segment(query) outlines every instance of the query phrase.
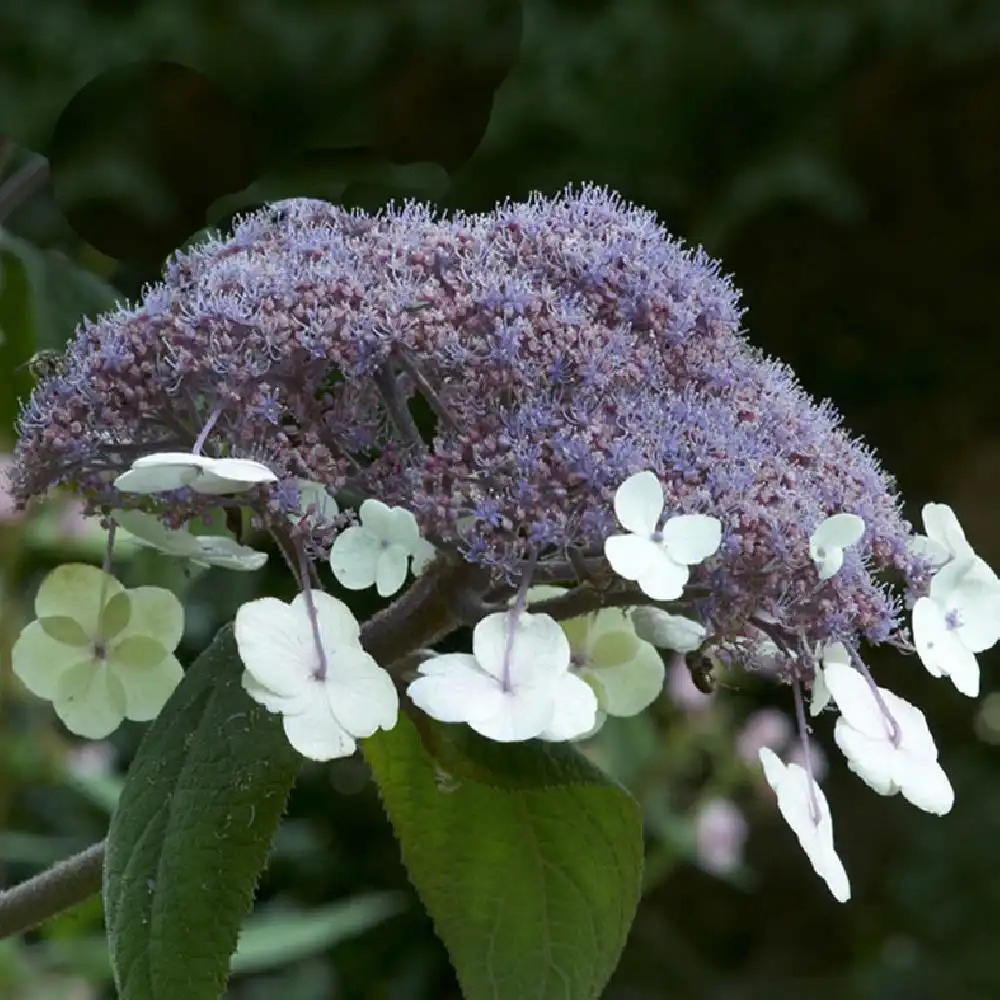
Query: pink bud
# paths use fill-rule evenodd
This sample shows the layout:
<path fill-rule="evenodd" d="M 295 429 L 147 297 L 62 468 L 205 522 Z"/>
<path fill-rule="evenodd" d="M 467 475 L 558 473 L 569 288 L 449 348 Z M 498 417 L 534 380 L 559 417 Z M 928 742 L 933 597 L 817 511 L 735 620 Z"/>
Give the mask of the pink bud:
<path fill-rule="evenodd" d="M 745 761 L 751 764 L 757 764 L 759 749 L 766 747 L 780 754 L 791 738 L 793 730 L 791 722 L 784 713 L 774 708 L 764 708 L 751 714 L 746 721 L 742 730 L 736 738 L 736 753 Z"/>
<path fill-rule="evenodd" d="M 702 869 L 714 875 L 721 876 L 728 874 L 740 865 L 748 832 L 747 823 L 740 809 L 729 799 L 718 798 L 708 801 L 700 810 L 695 821 L 695 834 L 697 862 Z"/>

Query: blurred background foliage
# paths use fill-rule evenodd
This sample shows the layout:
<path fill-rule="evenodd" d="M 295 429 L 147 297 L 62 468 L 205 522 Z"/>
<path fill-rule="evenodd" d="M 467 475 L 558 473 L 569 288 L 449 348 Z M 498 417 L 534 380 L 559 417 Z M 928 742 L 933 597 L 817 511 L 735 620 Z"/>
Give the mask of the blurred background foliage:
<path fill-rule="evenodd" d="M 25 361 L 39 348 L 60 348 L 81 318 L 140 292 L 175 248 L 265 200 L 306 194 L 370 208 L 412 196 L 466 211 L 592 179 L 658 212 L 669 229 L 721 257 L 744 291 L 753 342 L 790 362 L 813 394 L 832 397 L 898 477 L 912 519 L 929 498 L 953 504 L 986 560 L 1000 566 L 1000 428 L 995 399 L 997 270 L 1000 265 L 1000 4 L 972 0 L 418 0 L 6 0 L 0 9 L 0 375 L 0 450 L 11 451 L 15 410 L 33 382 Z M 635 791 L 646 811 L 649 839 L 646 893 L 622 963 L 606 994 L 610 998 L 973 1000 L 1000 996 L 1000 750 L 1000 699 L 995 660 L 984 660 L 984 698 L 973 704 L 928 677 L 914 660 L 872 656 L 881 681 L 925 709 L 959 798 L 945 820 L 874 795 L 847 772 L 821 719 L 814 753 L 831 761 L 825 784 L 855 899 L 839 907 L 814 875 L 747 762 L 763 742 L 790 755 L 788 693 L 733 674 L 711 698 L 697 694 L 685 673 L 671 672 L 664 697 L 645 716 L 607 727 L 586 751 Z M 365 766 L 358 759 L 304 768 L 237 959 L 231 998 L 457 998 L 445 956 L 411 891 Z M 142 729 L 129 723 L 105 744 L 79 744 L 10 677 L 9 650 L 44 572 L 62 561 L 100 559 L 102 533 L 58 497 L 23 516 L 0 499 L 0 884 L 15 882 L 101 836 Z M 21 1000 L 95 1000 L 112 995 L 97 900 L 0 949 L 0 996 Z M 120 549 L 117 569 L 127 585 L 154 581 L 184 594 L 189 617 L 183 652 L 193 657 L 243 599 L 289 590 L 277 556 L 262 574 L 186 573 L 164 556 Z"/>

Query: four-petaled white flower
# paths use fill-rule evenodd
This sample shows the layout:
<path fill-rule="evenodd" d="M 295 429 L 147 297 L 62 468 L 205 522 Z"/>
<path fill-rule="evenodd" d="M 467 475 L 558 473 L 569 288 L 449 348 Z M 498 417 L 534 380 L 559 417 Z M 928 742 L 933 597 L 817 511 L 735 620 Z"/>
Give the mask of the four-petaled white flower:
<path fill-rule="evenodd" d="M 785 765 L 772 750 L 765 747 L 759 750 L 758 755 L 767 781 L 776 794 L 780 812 L 795 834 L 815 870 L 824 880 L 835 898 L 840 902 L 846 902 L 851 896 L 850 884 L 844 867 L 834 847 L 832 821 L 829 805 L 820 787 L 801 766 L 794 764 Z"/>
<path fill-rule="evenodd" d="M 232 538 L 225 536 L 194 536 L 189 530 L 167 528 L 156 516 L 137 510 L 114 510 L 110 515 L 138 544 L 158 550 L 167 555 L 188 559 L 193 564 L 204 567 L 218 567 L 232 570 L 251 571 L 258 569 L 267 562 L 267 554 L 239 544 Z"/>
<path fill-rule="evenodd" d="M 154 587 L 124 588 L 115 578 L 95 567 L 81 564 L 64 564 L 56 568 L 43 580 L 35 600 L 36 621 L 27 624 L 11 650 L 13 670 L 33 694 L 51 701 L 58 716 L 73 733 L 93 739 L 103 738 L 116 729 L 125 717 L 138 722 L 154 719 L 184 674 L 173 653 L 183 633 L 183 608 L 175 596 L 165 589 Z"/>
<path fill-rule="evenodd" d="M 129 470 L 119 475 L 114 481 L 115 487 L 124 493 L 149 494 L 189 487 L 197 493 L 212 495 L 236 494 L 248 491 L 258 484 L 278 481 L 276 475 L 266 466 L 253 460 L 233 458 L 215 458 L 184 452 L 163 452 L 143 456 L 135 460 Z"/>
<path fill-rule="evenodd" d="M 404 583 L 410 559 L 414 558 L 415 572 L 423 569 L 433 554 L 433 547 L 420 537 L 418 526 L 412 512 L 399 507 L 390 507 L 376 499 L 366 499 L 359 510 L 361 524 L 347 528 L 335 539 L 330 556 L 330 564 L 335 577 L 346 589 L 359 590 L 375 585 L 379 596 L 387 597 L 397 592 Z"/>
<path fill-rule="evenodd" d="M 639 638 L 657 647 L 683 653 L 692 652 L 700 648 L 706 636 L 706 629 L 699 623 L 683 616 L 671 614 L 659 608 L 644 606 L 632 609 L 631 621 Z"/>
<path fill-rule="evenodd" d="M 357 739 L 371 736 L 378 728 L 391 729 L 397 720 L 398 698 L 391 678 L 361 645 L 358 623 L 344 603 L 318 590 L 311 595 L 316 615 L 317 643 L 305 595 L 298 594 L 289 605 L 274 598 L 263 598 L 241 605 L 235 618 L 235 638 L 245 670 L 242 683 L 249 695 L 269 711 L 281 714 L 283 727 L 290 744 L 305 757 L 322 761 L 353 754 Z"/>
<path fill-rule="evenodd" d="M 636 582 L 645 594 L 655 600 L 673 600 L 681 596 L 689 575 L 689 567 L 705 560 L 717 551 L 721 542 L 721 524 L 717 518 L 699 514 L 678 515 L 667 519 L 661 531 L 658 527 L 664 507 L 662 486 L 653 472 L 647 470 L 632 475 L 616 490 L 614 506 L 618 520 L 628 533 L 611 536 L 605 540 L 605 555 L 613 570 L 624 579 Z"/>
<path fill-rule="evenodd" d="M 980 673 L 975 654 L 991 647 L 1000 639 L 1000 581 L 986 563 L 976 555 L 953 557 L 931 580 L 929 596 L 917 599 L 912 612 L 912 623 L 914 642 L 920 659 L 932 676 L 949 676 L 961 693 L 974 698 L 979 693 Z"/>
<path fill-rule="evenodd" d="M 571 671 L 571 649 L 565 633 L 555 620 L 544 614 L 503 612 L 489 615 L 479 622 L 473 631 L 472 654 L 441 654 L 424 661 L 418 668 L 421 675 L 406 690 L 412 700 L 422 711 L 442 722 L 463 722 L 482 735 L 500 742 L 522 741 L 538 737 L 551 740 L 570 740 L 592 731 L 597 717 L 598 703 L 593 688 Z"/>
<path fill-rule="evenodd" d="M 845 548 L 855 545 L 864 534 L 865 524 L 862 518 L 857 515 L 849 513 L 839 513 L 822 520 L 809 539 L 809 554 L 817 567 L 820 580 L 827 580 L 838 572 L 843 564 Z"/>
<path fill-rule="evenodd" d="M 849 657 L 841 643 L 831 643 L 824 658 L 824 680 L 842 714 L 836 723 L 834 736 L 851 769 L 880 795 L 901 793 L 911 803 L 928 812 L 940 815 L 949 812 L 954 800 L 954 791 L 937 758 L 937 750 L 923 714 L 907 701 L 882 688 L 873 689 L 865 678 L 849 665 Z M 895 722 L 898 733 L 894 741 L 892 723 L 882 710 L 875 691 Z"/>

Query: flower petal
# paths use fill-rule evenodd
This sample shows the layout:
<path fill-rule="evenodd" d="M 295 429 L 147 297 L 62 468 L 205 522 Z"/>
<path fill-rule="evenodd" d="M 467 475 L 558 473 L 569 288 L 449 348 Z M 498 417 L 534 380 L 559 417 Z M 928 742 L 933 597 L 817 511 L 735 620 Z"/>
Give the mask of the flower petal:
<path fill-rule="evenodd" d="M 856 514 L 842 512 L 828 517 L 817 526 L 810 539 L 811 556 L 813 549 L 847 548 L 854 545 L 861 540 L 865 529 L 865 521 Z"/>
<path fill-rule="evenodd" d="M 415 577 L 422 574 L 437 555 L 437 551 L 434 545 L 420 537 L 417 542 L 413 547 L 411 569 Z"/>
<path fill-rule="evenodd" d="M 377 593 L 382 597 L 387 597 L 393 595 L 403 586 L 408 570 L 408 554 L 402 546 L 397 544 L 392 544 L 380 553 L 376 563 L 375 572 L 375 581 Z"/>
<path fill-rule="evenodd" d="M 500 693 L 498 681 L 481 669 L 474 656 L 467 654 L 444 654 L 426 661 L 418 668 L 421 675 L 407 687 L 407 694 L 415 705 L 432 718 L 449 723 L 466 722 L 469 712 L 486 703 L 493 706 Z M 489 714 L 493 711 L 492 707 L 484 713 Z"/>
<path fill-rule="evenodd" d="M 627 531 L 641 536 L 650 537 L 656 529 L 664 504 L 663 490 L 659 480 L 653 472 L 647 470 L 632 475 L 619 486 L 615 494 L 614 509 L 619 522 Z"/>
<path fill-rule="evenodd" d="M 102 664 L 91 660 L 73 666 L 61 675 L 53 705 L 57 715 L 71 732 L 89 739 L 101 739 L 113 732 L 124 719 L 126 702 L 125 695 L 119 680 Z"/>
<path fill-rule="evenodd" d="M 184 629 L 184 607 L 172 592 L 161 587 L 143 586 L 126 591 L 131 603 L 132 614 L 127 624 L 118 635 L 118 640 L 128 636 L 142 635 L 158 642 L 167 653 L 173 652 L 181 640 Z"/>
<path fill-rule="evenodd" d="M 313 697 L 312 692 L 306 691 L 294 697 L 283 697 L 277 694 L 255 680 L 249 671 L 245 670 L 241 676 L 241 685 L 251 698 L 272 713 L 297 714 L 305 709 L 305 703 Z"/>
<path fill-rule="evenodd" d="M 626 535 L 613 535 L 607 538 L 604 543 L 605 556 L 613 571 L 626 580 L 637 581 L 658 560 L 662 557 L 662 550 L 660 546 L 648 538 L 633 534 Z"/>
<path fill-rule="evenodd" d="M 289 514 L 289 520 L 297 524 L 304 518 L 308 518 L 313 527 L 323 527 L 332 523 L 339 513 L 339 508 L 336 501 L 323 484 L 311 480 L 299 478 L 295 481 L 299 491 L 299 513 Z"/>
<path fill-rule="evenodd" d="M 648 597 L 658 601 L 670 601 L 680 597 L 689 577 L 689 571 L 686 565 L 681 565 L 670 558 L 668 554 L 661 549 L 657 556 L 637 579 L 638 586 Z"/>
<path fill-rule="evenodd" d="M 291 746 L 308 759 L 323 761 L 350 756 L 356 751 L 356 742 L 341 726 L 330 710 L 329 702 L 317 690 L 313 696 L 305 701 L 303 711 L 296 714 L 283 714 L 282 723 L 285 732 Z"/>
<path fill-rule="evenodd" d="M 508 682 L 511 687 L 541 684 L 547 679 L 569 671 L 571 651 L 565 634 L 557 622 L 548 615 L 523 612 L 516 616 L 509 612 L 489 614 L 477 624 L 473 633 L 473 653 L 483 670 L 499 680 Z M 514 632 L 508 645 L 508 635 L 510 628 Z M 509 647 L 509 662 L 505 663 Z"/>
<path fill-rule="evenodd" d="M 567 674 L 556 680 L 552 688 L 553 709 L 551 718 L 544 730 L 539 734 L 542 738 L 552 741 L 564 741 L 578 739 L 593 732 L 597 720 L 598 708 L 598 700 L 591 686 L 579 677 Z"/>
<path fill-rule="evenodd" d="M 156 640 L 144 635 L 130 635 L 119 640 L 111 648 L 108 659 L 109 667 L 122 675 L 144 671 L 155 666 L 168 655 L 168 651 Z"/>
<path fill-rule="evenodd" d="M 195 455 L 191 453 L 158 453 L 140 457 L 133 462 L 131 469 L 119 475 L 114 481 L 115 487 L 122 492 L 141 494 L 148 494 L 179 489 L 192 484 L 201 475 L 201 471 L 210 460 L 203 456 Z"/>
<path fill-rule="evenodd" d="M 829 579 L 835 575 L 841 569 L 844 559 L 843 548 L 831 548 L 826 550 L 817 549 L 815 560 L 818 570 L 818 576 L 821 581 Z"/>
<path fill-rule="evenodd" d="M 955 793 L 950 781 L 938 762 L 920 759 L 908 754 L 900 754 L 895 764 L 895 778 L 901 793 L 909 802 L 922 810 L 935 815 L 943 815 L 949 812 L 954 803 Z"/>
<path fill-rule="evenodd" d="M 110 515 L 117 525 L 141 545 L 154 548 L 169 555 L 178 556 L 186 556 L 197 551 L 198 543 L 187 529 L 171 529 L 166 526 L 154 515 L 138 510 L 113 510 Z"/>
<path fill-rule="evenodd" d="M 834 739 L 844 755 L 850 769 L 875 791 L 882 795 L 892 795 L 899 791 L 894 779 L 895 750 L 887 740 L 873 738 L 852 727 L 842 716 L 837 722 L 834 731 Z"/>
<path fill-rule="evenodd" d="M 297 698 L 311 683 L 311 679 L 319 665 L 315 642 L 307 616 L 298 613 L 276 598 L 261 598 L 244 604 L 236 612 L 234 630 L 239 653 L 245 667 L 257 682 L 282 698 Z"/>
<path fill-rule="evenodd" d="M 888 723 L 879 706 L 868 682 L 860 673 L 841 661 L 825 658 L 823 671 L 825 683 L 844 718 L 850 726 L 872 739 L 881 740 L 888 738 Z"/>
<path fill-rule="evenodd" d="M 328 672 L 324 687 L 330 709 L 344 731 L 357 738 L 368 737 L 378 729 L 391 729 L 396 723 L 398 708 L 398 696 L 390 675 L 367 653 L 361 649 L 342 648 L 328 661 Z"/>
<path fill-rule="evenodd" d="M 699 623 L 683 616 L 671 614 L 658 608 L 646 606 L 634 608 L 631 614 L 631 621 L 639 638 L 657 647 L 680 652 L 691 652 L 697 650 L 702 644 L 706 636 L 706 629 Z"/>
<path fill-rule="evenodd" d="M 115 578 L 95 567 L 83 564 L 70 563 L 57 566 L 42 582 L 35 599 L 35 613 L 38 618 L 58 617 L 63 616 L 72 618 L 92 637 L 97 638 L 101 613 L 108 600 L 125 589 Z"/>
<path fill-rule="evenodd" d="M 56 640 L 49 636 L 39 622 L 35 621 L 28 624 L 22 631 L 15 642 L 11 654 L 13 671 L 33 694 L 49 701 L 55 698 L 60 677 L 66 670 L 90 658 L 90 651 L 67 645 Z"/>
<path fill-rule="evenodd" d="M 321 591 L 312 591 L 311 596 L 316 613 L 322 643 L 325 650 L 332 651 L 344 645 L 360 647 L 360 625 L 346 604 L 331 595 Z M 290 606 L 296 613 L 304 618 L 306 627 L 310 628 L 308 618 L 308 608 L 304 594 L 299 593 L 293 600 Z"/>
<path fill-rule="evenodd" d="M 929 591 L 930 597 L 946 612 L 954 612 L 959 622 L 953 631 L 971 652 L 978 653 L 992 647 L 1000 638 L 1000 579 L 980 557 L 954 559 L 937 572 L 931 580 Z"/>
<path fill-rule="evenodd" d="M 119 680 L 125 695 L 125 716 L 134 721 L 148 721 L 156 718 L 166 702 L 184 676 L 183 668 L 173 655 L 168 654 L 155 663 L 138 668 L 123 669 L 117 660 L 109 662 L 109 669 Z M 139 639 L 133 639 L 126 642 L 135 642 Z"/>
<path fill-rule="evenodd" d="M 349 590 L 360 590 L 372 586 L 375 582 L 377 562 L 382 552 L 381 541 L 377 535 L 362 526 L 350 526 L 336 537 L 331 550 L 330 563 L 333 574 L 340 584 Z"/>
<path fill-rule="evenodd" d="M 938 503 L 927 503 L 922 510 L 922 520 L 929 540 L 946 550 L 948 555 L 959 557 L 973 555 L 973 551 L 957 518 L 950 506 Z"/>
<path fill-rule="evenodd" d="M 670 556 L 674 561 L 688 566 L 700 563 L 715 553 L 721 543 L 721 522 L 715 517 L 698 514 L 677 515 L 668 519 L 663 528 L 663 542 Z"/>
<path fill-rule="evenodd" d="M 915 603 L 912 613 L 912 626 L 914 641 L 919 658 L 932 676 L 949 676 L 960 692 L 970 697 L 978 697 L 980 682 L 980 670 L 974 654 L 962 643 L 955 631 L 948 629 L 942 609 L 931 598 L 923 597 Z"/>
<path fill-rule="evenodd" d="M 246 492 L 259 483 L 277 482 L 277 476 L 266 465 L 252 460 L 233 458 L 211 459 L 202 469 L 200 474 L 188 484 L 195 492 L 208 495 L 222 495 Z"/>
<path fill-rule="evenodd" d="M 481 703 L 467 720 L 469 726 L 481 735 L 498 742 L 516 742 L 538 737 L 551 724 L 554 714 L 553 683 L 545 685 L 523 687 L 506 693 L 497 685 L 495 697 L 489 701 Z"/>
<path fill-rule="evenodd" d="M 647 643 L 640 643 L 632 660 L 610 667 L 590 666 L 581 669 L 580 674 L 596 687 L 600 709 L 609 715 L 620 716 L 632 716 L 642 711 L 658 697 L 663 688 L 665 673 L 663 659 L 655 648 Z"/>
<path fill-rule="evenodd" d="M 832 821 L 828 803 L 821 789 L 798 764 L 784 765 L 769 748 L 764 747 L 757 751 L 766 779 L 776 794 L 780 812 L 795 834 L 814 869 L 827 884 L 837 901 L 844 902 L 850 898 L 850 886 L 846 873 L 833 845 Z"/>
<path fill-rule="evenodd" d="M 237 543 L 234 539 L 224 536 L 199 536 L 194 539 L 195 543 L 195 551 L 189 557 L 193 564 L 208 567 L 216 567 L 238 571 L 253 571 L 262 567 L 267 562 L 268 554 Z"/>

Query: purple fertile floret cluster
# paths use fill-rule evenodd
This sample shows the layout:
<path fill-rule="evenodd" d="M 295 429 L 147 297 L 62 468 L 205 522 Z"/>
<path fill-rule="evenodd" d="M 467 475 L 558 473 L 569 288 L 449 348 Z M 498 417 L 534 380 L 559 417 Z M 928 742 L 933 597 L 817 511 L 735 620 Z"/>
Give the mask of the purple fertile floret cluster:
<path fill-rule="evenodd" d="M 600 557 L 605 537 L 619 530 L 613 511 L 614 490 L 633 472 L 651 468 L 665 485 L 666 515 L 705 512 L 721 520 L 724 540 L 717 554 L 692 570 L 690 606 L 721 646 L 747 633 L 750 618 L 764 619 L 807 645 L 822 640 L 900 642 L 898 603 L 882 580 L 886 570 L 917 580 L 897 497 L 871 451 L 841 430 L 832 406 L 815 404 L 787 369 L 751 348 L 742 333 L 739 294 L 714 261 L 670 236 L 652 215 L 596 186 L 499 206 L 489 214 L 440 217 L 417 203 L 370 216 L 306 198 L 274 204 L 239 221 L 232 234 L 177 254 L 141 302 L 82 325 L 68 350 L 64 373 L 41 382 L 22 413 L 13 488 L 21 504 L 57 485 L 71 486 L 96 509 L 142 505 L 175 525 L 219 502 L 184 491 L 140 499 L 119 494 L 111 483 L 139 454 L 190 448 L 212 415 L 204 453 L 254 458 L 269 465 L 280 481 L 241 496 L 261 525 L 300 531 L 287 518 L 296 502 L 295 478 L 315 479 L 342 496 L 370 496 L 413 511 L 426 538 L 494 571 L 499 582 L 515 580 L 531 556 L 543 567 L 572 553 Z M 836 577 L 821 583 L 809 555 L 809 536 L 824 518 L 841 510 L 861 515 L 867 530 Z M 307 541 L 313 554 L 326 554 L 338 528 L 329 526 Z"/>

